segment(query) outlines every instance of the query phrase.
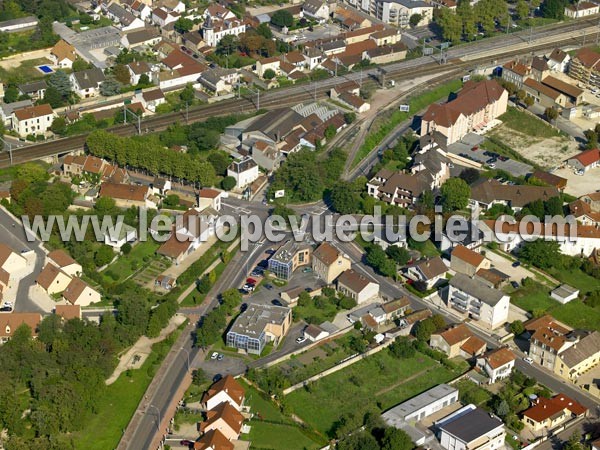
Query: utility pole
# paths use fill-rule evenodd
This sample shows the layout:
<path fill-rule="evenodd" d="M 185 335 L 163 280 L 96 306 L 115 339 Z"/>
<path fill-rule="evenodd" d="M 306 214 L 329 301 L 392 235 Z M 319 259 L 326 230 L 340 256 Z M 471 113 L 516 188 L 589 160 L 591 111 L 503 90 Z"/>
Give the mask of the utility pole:
<path fill-rule="evenodd" d="M 5 138 L 0 137 L 0 141 L 8 147 L 9 156 L 10 160 L 10 164 L 12 167 L 13 163 L 12 144 L 4 139 Z"/>
<path fill-rule="evenodd" d="M 189 124 L 189 104 L 186 100 L 185 104 L 186 106 L 186 125 Z"/>
<path fill-rule="evenodd" d="M 128 109 L 126 105 L 124 103 L 124 122 L 122 123 L 126 124 L 127 122 L 127 112 L 128 112 L 136 118 L 138 123 L 137 126 L 138 135 L 141 135 L 141 116 L 139 116 L 132 111 Z"/>
<path fill-rule="evenodd" d="M 258 88 L 255 90 L 249 87 L 246 88 L 251 92 L 256 94 L 257 95 L 257 99 L 256 108 L 258 111 L 260 108 L 260 91 Z"/>
<path fill-rule="evenodd" d="M 511 11 L 507 10 L 507 21 L 506 32 L 507 36 L 509 34 L 511 18 L 510 16 L 510 12 Z"/>

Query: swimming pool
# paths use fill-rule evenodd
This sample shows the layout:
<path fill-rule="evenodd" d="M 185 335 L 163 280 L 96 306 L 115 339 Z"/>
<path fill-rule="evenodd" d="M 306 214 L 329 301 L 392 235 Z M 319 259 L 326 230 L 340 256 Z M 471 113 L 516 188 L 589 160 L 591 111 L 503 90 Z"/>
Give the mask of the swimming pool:
<path fill-rule="evenodd" d="M 52 68 L 46 65 L 42 65 L 37 67 L 42 73 L 47 74 L 53 73 L 54 71 Z"/>

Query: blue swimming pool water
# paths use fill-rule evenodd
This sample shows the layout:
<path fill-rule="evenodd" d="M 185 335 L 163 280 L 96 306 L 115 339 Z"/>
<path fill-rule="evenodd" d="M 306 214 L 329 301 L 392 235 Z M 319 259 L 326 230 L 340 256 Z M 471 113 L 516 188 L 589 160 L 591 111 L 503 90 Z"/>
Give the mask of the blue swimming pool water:
<path fill-rule="evenodd" d="M 40 65 L 42 66 L 38 66 L 38 69 L 43 72 L 43 73 L 48 74 L 53 72 L 53 69 L 46 65 Z"/>

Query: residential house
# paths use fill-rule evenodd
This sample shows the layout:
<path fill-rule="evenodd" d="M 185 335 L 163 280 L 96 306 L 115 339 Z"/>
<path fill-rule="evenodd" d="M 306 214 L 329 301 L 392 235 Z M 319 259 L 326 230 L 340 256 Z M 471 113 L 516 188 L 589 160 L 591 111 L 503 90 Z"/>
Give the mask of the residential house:
<path fill-rule="evenodd" d="M 182 215 L 178 216 L 170 236 L 158 249 L 157 253 L 168 258 L 177 265 L 198 248 L 212 236 L 216 233 L 216 227 L 218 223 L 216 219 L 216 211 L 213 215 L 210 211 L 202 211 L 198 208 L 191 208 Z"/>
<path fill-rule="evenodd" d="M 186 6 L 184 2 L 180 0 L 159 0 L 154 2 L 154 4 L 165 9 L 169 11 L 173 11 L 178 13 L 182 13 L 186 11 Z"/>
<path fill-rule="evenodd" d="M 227 402 L 223 402 L 212 409 L 206 412 L 206 421 L 199 423 L 198 429 L 202 433 L 219 430 L 228 440 L 238 439 L 242 429 L 242 425 L 245 417 L 237 410 Z"/>
<path fill-rule="evenodd" d="M 323 62 L 324 58 L 323 53 L 316 48 L 307 46 L 303 50 L 304 62 L 304 66 L 307 70 L 312 71 L 316 68 Z"/>
<path fill-rule="evenodd" d="M 247 157 L 238 161 L 233 161 L 227 169 L 227 176 L 232 176 L 236 181 L 236 188 L 242 189 L 254 182 L 259 176 L 259 168 L 255 161 L 251 157 Z"/>
<path fill-rule="evenodd" d="M 522 88 L 526 95 L 527 96 L 533 98 L 534 102 L 539 104 L 544 107 L 555 107 L 556 105 L 566 107 L 568 102 L 567 97 L 554 89 L 542 83 L 537 81 L 532 78 L 527 78 L 523 84 Z"/>
<path fill-rule="evenodd" d="M 587 47 L 581 47 L 571 59 L 568 69 L 569 76 L 591 87 L 600 87 L 600 53 L 597 52 Z"/>
<path fill-rule="evenodd" d="M 566 5 L 564 9 L 564 15 L 569 18 L 579 18 L 588 16 L 598 14 L 599 10 L 599 4 L 587 1 L 576 1 L 576 3 Z"/>
<path fill-rule="evenodd" d="M 437 428 L 441 447 L 445 450 L 464 450 L 477 448 L 479 450 L 491 450 L 503 447 L 506 435 L 504 425 L 501 419 L 494 415 L 472 404 L 470 404 L 452 413 L 434 424 Z"/>
<path fill-rule="evenodd" d="M 332 245 L 327 242 L 322 242 L 313 253 L 312 258 L 312 268 L 314 273 L 326 283 L 330 284 L 343 272 L 351 268 L 351 262 L 347 255 L 342 253 Z"/>
<path fill-rule="evenodd" d="M 310 246 L 298 243 L 293 240 L 289 240 L 278 249 L 268 260 L 268 270 L 274 274 L 278 278 L 285 280 L 289 280 L 296 269 L 301 266 L 309 265 L 311 261 L 311 253 L 312 249 Z"/>
<path fill-rule="evenodd" d="M 13 124 L 14 115 L 14 111 L 24 108 L 33 106 L 33 102 L 29 99 L 25 99 L 11 103 L 0 103 L 0 114 L 2 122 L 7 129 L 13 129 L 16 124 Z"/>
<path fill-rule="evenodd" d="M 181 38 L 184 46 L 194 52 L 199 53 L 203 53 L 205 47 L 207 47 L 202 37 L 202 34 L 198 31 L 191 31 L 183 34 Z"/>
<path fill-rule="evenodd" d="M 532 333 L 529 343 L 529 355 L 533 361 L 543 367 L 553 371 L 557 364 L 557 355 L 573 345 L 577 340 L 577 336 L 570 332 L 565 333 L 563 329 L 559 327 L 540 327 Z"/>
<path fill-rule="evenodd" d="M 68 43 L 64 40 L 60 39 L 54 46 L 51 50 L 49 55 L 49 59 L 51 60 L 53 65 L 61 69 L 68 69 L 72 68 L 72 64 L 77 58 L 77 54 L 74 46 Z"/>
<path fill-rule="evenodd" d="M 107 161 L 91 155 L 86 156 L 82 155 L 75 156 L 71 155 L 67 155 L 64 159 L 62 169 L 63 175 L 68 177 L 85 176 L 93 178 L 94 180 L 109 181 L 117 183 L 122 183 L 127 181 L 129 177 L 127 171 L 107 162 Z"/>
<path fill-rule="evenodd" d="M 404 402 L 393 407 L 382 414 L 382 418 L 388 426 L 396 427 L 400 424 L 413 421 L 418 422 L 459 401 L 459 391 L 455 388 L 447 384 L 440 384 Z"/>
<path fill-rule="evenodd" d="M 25 258 L 20 254 L 16 253 L 13 249 L 4 243 L 0 243 L 0 271 L 6 272 L 9 278 L 17 277 L 25 271 L 27 266 L 27 262 Z"/>
<path fill-rule="evenodd" d="M 542 397 L 538 397 L 530 408 L 524 411 L 522 421 L 526 427 L 535 433 L 540 432 L 544 435 L 561 425 L 575 418 L 584 417 L 587 415 L 587 408 L 564 394 L 560 393 L 549 399 Z"/>
<path fill-rule="evenodd" d="M 331 98 L 342 103 L 357 113 L 367 112 L 370 108 L 370 104 L 362 99 L 360 96 L 360 87 L 355 81 L 349 81 L 347 82 L 341 83 L 333 87 L 330 92 Z"/>
<path fill-rule="evenodd" d="M 211 208 L 215 211 L 220 211 L 222 206 L 222 199 L 226 197 L 226 193 L 225 192 L 210 188 L 203 188 L 198 191 L 198 206 L 201 211 L 205 210 L 207 208 Z"/>
<path fill-rule="evenodd" d="M 143 20 L 135 16 L 130 12 L 117 3 L 112 3 L 105 9 L 105 13 L 114 23 L 115 21 L 116 26 L 120 31 L 125 32 L 145 27 L 145 24 Z"/>
<path fill-rule="evenodd" d="M 240 73 L 235 69 L 214 68 L 204 71 L 200 76 L 199 81 L 204 87 L 208 91 L 215 95 L 231 93 L 240 78 Z"/>
<path fill-rule="evenodd" d="M 536 81 L 543 82 L 549 74 L 550 69 L 548 65 L 547 60 L 543 57 L 533 56 L 531 63 L 531 75 Z"/>
<path fill-rule="evenodd" d="M 162 90 L 158 88 L 159 89 L 155 89 L 144 91 L 141 95 L 141 102 L 145 109 L 150 110 L 148 111 L 156 112 L 156 108 L 162 104 L 166 103 L 166 99 Z"/>
<path fill-rule="evenodd" d="M 57 294 L 63 292 L 67 287 L 71 281 L 71 277 L 51 263 L 47 263 L 42 270 L 36 279 L 36 284 L 42 288 L 49 295 Z"/>
<path fill-rule="evenodd" d="M 150 81 L 152 77 L 152 70 L 149 64 L 144 61 L 135 61 L 126 65 L 130 75 L 130 84 L 137 85 L 140 81 L 140 77 L 145 74 L 148 78 L 148 81 Z"/>
<path fill-rule="evenodd" d="M 329 336 L 329 332 L 323 329 L 318 326 L 313 324 L 309 324 L 304 328 L 303 332 L 303 336 L 312 342 L 315 342 L 324 339 Z"/>
<path fill-rule="evenodd" d="M 246 352 L 252 354 L 260 355 L 263 351 L 266 344 L 272 341 L 274 346 L 277 346 L 281 340 L 288 332 L 292 323 L 292 308 L 263 304 L 250 304 L 247 309 L 238 316 L 230 327 L 226 335 L 226 345 Z"/>
<path fill-rule="evenodd" d="M 400 42 L 392 45 L 386 45 L 363 51 L 362 59 L 367 60 L 373 64 L 385 64 L 405 59 L 408 51 L 408 49 L 404 43 Z"/>
<path fill-rule="evenodd" d="M 442 232 L 442 240 L 440 242 L 436 240 L 436 244 L 439 242 L 439 247 L 442 252 L 451 252 L 452 249 L 460 245 L 464 246 L 468 249 L 475 251 L 484 244 L 484 234 L 478 225 L 479 224 L 474 221 L 456 217 L 452 219 L 453 230 L 449 226 Z"/>
<path fill-rule="evenodd" d="M 475 274 L 473 278 L 477 281 L 481 282 L 491 288 L 500 289 L 510 280 L 510 276 L 506 274 L 495 268 L 487 269 L 483 268 L 478 270 Z"/>
<path fill-rule="evenodd" d="M 531 67 L 525 63 L 515 60 L 513 60 L 506 63 L 502 66 L 502 79 L 509 83 L 513 83 L 517 88 L 521 89 L 525 80 L 528 79 L 531 74 Z"/>
<path fill-rule="evenodd" d="M 568 165 L 578 171 L 582 171 L 584 173 L 598 166 L 600 162 L 600 149 L 595 148 L 593 149 L 585 150 L 567 160 L 567 165 Z"/>
<path fill-rule="evenodd" d="M 52 251 L 47 254 L 47 259 L 46 263 L 51 263 L 57 267 L 63 272 L 72 277 L 80 276 L 82 273 L 82 266 L 63 250 L 62 249 L 58 249 Z"/>
<path fill-rule="evenodd" d="M 205 432 L 199 439 L 194 442 L 193 449 L 196 450 L 234 450 L 234 445 L 222 432 L 217 429 L 212 429 L 212 430 Z"/>
<path fill-rule="evenodd" d="M 464 323 L 452 325 L 442 332 L 432 333 L 430 340 L 430 346 L 434 349 L 443 352 L 450 358 L 461 356 L 468 359 L 481 355 L 486 350 L 486 346 L 485 342 L 473 334 L 469 328 Z"/>
<path fill-rule="evenodd" d="M 155 28 L 147 27 L 141 30 L 133 31 L 124 35 L 121 39 L 121 45 L 126 48 L 130 50 L 138 48 L 143 46 L 148 47 L 152 47 L 157 44 L 162 40 L 161 36 Z"/>
<path fill-rule="evenodd" d="M 144 21 L 151 19 L 152 9 L 148 5 L 139 0 L 124 0 L 120 3 L 133 14 L 137 17 Z"/>
<path fill-rule="evenodd" d="M 479 82 L 469 81 L 465 83 L 454 99 L 444 104 L 434 104 L 430 106 L 422 118 L 420 136 L 426 136 L 438 131 L 445 139 L 445 146 L 449 145 L 460 140 L 467 134 L 483 127 L 507 111 L 508 92 L 504 89 L 494 80 L 485 80 Z"/>
<path fill-rule="evenodd" d="M 0 314 L 0 344 L 5 343 L 13 337 L 15 332 L 20 326 L 25 325 L 29 327 L 33 336 L 36 337 L 39 325 L 43 317 L 38 313 L 20 313 L 12 312 L 10 313 L 6 313 Z"/>
<path fill-rule="evenodd" d="M 425 290 L 429 290 L 436 286 L 441 280 L 445 279 L 445 275 L 448 271 L 448 267 L 439 256 L 427 259 L 424 259 L 413 264 L 404 269 L 403 274 L 410 280 L 421 283 L 425 286 Z"/>
<path fill-rule="evenodd" d="M 424 26 L 429 24 L 432 20 L 434 7 L 429 3 L 419 0 L 367 0 L 362 2 L 362 5 L 370 4 L 369 13 L 386 23 L 401 28 L 408 28 L 410 25 L 410 18 L 416 14 L 420 15 L 421 19 L 419 25 Z"/>
<path fill-rule="evenodd" d="M 555 48 L 550 55 L 548 59 L 547 63 L 550 69 L 554 71 L 563 73 L 567 73 L 571 59 L 570 54 L 558 48 Z"/>
<path fill-rule="evenodd" d="M 259 167 L 270 173 L 278 168 L 283 161 L 283 157 L 281 153 L 273 143 L 261 140 L 256 140 L 252 146 L 250 152 L 252 157 Z"/>
<path fill-rule="evenodd" d="M 486 373 L 489 379 L 489 383 L 492 384 L 499 380 L 506 378 L 512 373 L 516 358 L 515 355 L 507 346 L 497 348 L 486 353 L 477 358 L 476 366 Z"/>
<path fill-rule="evenodd" d="M 305 291 L 312 298 L 313 298 L 321 294 L 322 290 L 323 289 L 319 288 L 309 290 L 303 286 L 298 286 L 281 291 L 279 295 L 281 299 L 285 301 L 285 306 L 293 307 L 297 306 L 298 301 L 301 294 Z"/>
<path fill-rule="evenodd" d="M 471 194 L 469 202 L 469 207 L 479 209 L 488 210 L 493 206 L 498 204 L 507 206 L 517 212 L 530 203 L 536 201 L 547 201 L 554 197 L 558 197 L 560 193 L 557 188 L 549 186 L 509 185 L 503 184 L 494 179 L 482 179 L 471 185 Z"/>
<path fill-rule="evenodd" d="M 422 176 L 409 174 L 402 172 L 395 172 L 385 169 L 381 169 L 367 184 L 367 192 L 370 196 L 386 203 L 406 208 L 414 205 L 424 192 L 432 189 L 432 183 L 428 184 L 426 179 Z"/>
<path fill-rule="evenodd" d="M 108 231 L 104 234 L 104 244 L 110 246 L 116 251 L 120 251 L 123 246 L 127 243 L 134 243 L 137 239 L 137 231 L 135 228 L 124 223 L 122 223 L 120 227 L 116 225 L 113 234 L 112 230 Z"/>
<path fill-rule="evenodd" d="M 358 273 L 352 269 L 348 269 L 341 274 L 337 279 L 337 290 L 344 295 L 354 299 L 359 304 L 365 303 L 378 297 L 379 293 L 379 284 Z"/>
<path fill-rule="evenodd" d="M 104 72 L 95 66 L 94 68 L 84 70 L 79 72 L 75 72 L 70 75 L 70 80 L 74 91 L 80 98 L 86 98 L 98 96 L 100 93 L 99 89 L 101 84 L 105 79 Z"/>
<path fill-rule="evenodd" d="M 93 303 L 99 303 L 101 300 L 101 294 L 79 278 L 76 277 L 71 279 L 70 283 L 67 286 L 62 293 L 63 300 L 64 300 L 73 305 L 88 306 Z"/>
<path fill-rule="evenodd" d="M 420 322 L 432 316 L 432 312 L 428 307 L 423 309 L 417 310 L 410 313 L 401 318 L 399 322 L 399 326 L 400 334 L 409 335 L 412 331 L 414 326 Z"/>
<path fill-rule="evenodd" d="M 117 207 L 122 208 L 127 208 L 134 206 L 141 208 L 156 208 L 156 204 L 150 197 L 150 190 L 148 186 L 143 186 L 106 182 L 101 185 L 99 197 L 109 197 L 114 199 Z"/>
<path fill-rule="evenodd" d="M 209 69 L 206 65 L 197 61 L 178 49 L 174 49 L 160 62 L 165 66 L 167 70 L 153 73 L 153 82 L 162 89 L 185 85 L 189 83 L 195 84 L 202 73 Z"/>
<path fill-rule="evenodd" d="M 371 20 L 365 17 L 354 10 L 341 5 L 338 5 L 333 14 L 334 20 L 340 23 L 341 27 L 349 31 L 370 27 L 372 24 Z"/>
<path fill-rule="evenodd" d="M 164 275 L 160 275 L 156 278 L 155 283 L 154 282 L 155 287 L 159 287 L 167 291 L 169 291 L 175 287 L 176 287 L 177 283 L 176 284 L 176 279 L 172 277 Z"/>
<path fill-rule="evenodd" d="M 152 22 L 159 27 L 164 29 L 168 24 L 176 22 L 180 18 L 180 14 L 176 12 L 172 11 L 168 11 L 168 10 L 162 7 L 158 7 L 153 10 L 151 18 Z"/>
<path fill-rule="evenodd" d="M 543 171 L 536 168 L 531 175 L 531 177 L 540 181 L 550 186 L 556 187 L 560 192 L 563 192 L 567 185 L 567 179 L 564 178 L 549 172 Z"/>
<path fill-rule="evenodd" d="M 81 305 L 73 305 L 70 304 L 66 305 L 56 305 L 54 312 L 55 315 L 61 317 L 62 320 L 66 321 L 74 319 L 82 319 L 81 309 Z"/>
<path fill-rule="evenodd" d="M 381 306 L 385 314 L 385 323 L 387 324 L 391 323 L 405 315 L 408 310 L 409 310 L 411 305 L 408 297 L 405 296 L 385 303 L 384 302 Z"/>
<path fill-rule="evenodd" d="M 396 44 L 401 41 L 401 33 L 396 29 L 386 29 L 374 32 L 368 37 L 373 40 L 374 40 L 377 46 L 379 47 Z"/>
<path fill-rule="evenodd" d="M 490 269 L 491 265 L 490 261 L 481 254 L 470 249 L 462 245 L 454 247 L 451 254 L 451 263 L 450 268 L 458 273 L 462 273 L 468 276 L 474 276 L 480 269 Z"/>
<path fill-rule="evenodd" d="M 222 38 L 227 35 L 231 35 L 238 36 L 246 31 L 246 24 L 241 20 L 237 19 L 237 17 L 230 17 L 228 13 L 223 16 L 209 16 L 204 22 L 202 26 L 202 36 L 207 45 L 215 48 Z"/>
<path fill-rule="evenodd" d="M 565 304 L 573 300 L 578 298 L 579 294 L 579 290 L 570 286 L 566 284 L 562 284 L 551 291 L 550 296 L 562 304 Z"/>
<path fill-rule="evenodd" d="M 600 193 L 594 192 L 580 197 L 580 198 L 569 204 L 569 208 L 570 214 L 574 216 L 578 221 L 584 225 L 596 225 L 600 224 Z"/>
<path fill-rule="evenodd" d="M 567 100 L 567 104 L 565 105 L 570 107 L 579 105 L 583 102 L 584 98 L 584 91 L 578 87 L 552 76 L 546 76 L 540 82 L 565 96 Z"/>
<path fill-rule="evenodd" d="M 25 137 L 29 135 L 44 135 L 48 133 L 54 120 L 55 114 L 52 108 L 49 104 L 42 104 L 14 110 L 12 114 L 12 129 L 22 137 Z"/>
<path fill-rule="evenodd" d="M 202 406 L 207 410 L 211 410 L 223 403 L 228 403 L 238 411 L 241 411 L 243 404 L 244 406 L 245 393 L 244 389 L 235 378 L 230 375 L 227 375 L 222 378 L 211 385 L 201 399 Z"/>
<path fill-rule="evenodd" d="M 574 383 L 578 383 L 579 378 L 586 373 L 600 364 L 600 332 L 594 331 L 585 335 L 577 342 L 568 348 L 558 353 L 554 368 L 554 373 L 563 378 Z"/>
<path fill-rule="evenodd" d="M 465 274 L 457 273 L 454 277 L 450 279 L 447 295 L 447 305 L 467 315 L 474 320 L 478 320 L 480 324 L 491 330 L 500 327 L 507 321 L 509 307 L 510 297 L 500 290 L 492 288 L 481 282 L 469 277 Z"/>
<path fill-rule="evenodd" d="M 267 58 L 263 58 L 256 61 L 256 67 L 255 71 L 258 76 L 262 78 L 267 70 L 272 70 L 276 75 L 280 73 L 280 69 L 281 59 L 277 57 L 269 57 Z"/>
<path fill-rule="evenodd" d="M 310 19 L 315 20 L 321 23 L 325 22 L 331 18 L 330 15 L 331 13 L 329 5 L 329 1 L 325 0 L 305 0 L 302 6 L 302 11 L 303 17 Z M 333 5 L 335 8 L 335 3 Z"/>
<path fill-rule="evenodd" d="M 47 88 L 47 84 L 45 80 L 39 80 L 18 85 L 18 88 L 21 95 L 27 96 L 33 101 L 41 100 L 44 96 Z"/>

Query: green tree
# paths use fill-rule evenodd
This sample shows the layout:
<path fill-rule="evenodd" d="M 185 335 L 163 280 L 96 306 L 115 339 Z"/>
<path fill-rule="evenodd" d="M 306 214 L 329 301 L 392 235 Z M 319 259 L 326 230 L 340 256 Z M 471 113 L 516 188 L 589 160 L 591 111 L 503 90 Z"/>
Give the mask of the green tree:
<path fill-rule="evenodd" d="M 422 342 L 427 342 L 430 338 L 432 333 L 436 332 L 436 326 L 431 318 L 428 318 L 421 321 L 416 324 L 414 334 L 417 339 Z"/>
<path fill-rule="evenodd" d="M 442 197 L 442 202 L 444 210 L 450 212 L 466 208 L 471 194 L 470 186 L 461 178 L 449 178 L 442 186 L 440 190 Z"/>
<path fill-rule="evenodd" d="M 276 75 L 275 71 L 274 70 L 269 68 L 270 69 L 265 70 L 263 74 L 263 78 L 267 80 L 269 80 L 273 79 Z"/>
<path fill-rule="evenodd" d="M 479 172 L 477 169 L 471 168 L 465 168 L 467 169 L 463 169 L 459 175 L 459 177 L 465 181 L 466 183 L 470 185 L 479 180 L 480 176 Z"/>
<path fill-rule="evenodd" d="M 567 0 L 544 0 L 541 6 L 541 12 L 543 17 L 561 20 L 564 18 L 564 9 L 568 4 Z"/>
<path fill-rule="evenodd" d="M 344 120 L 346 124 L 350 124 L 354 122 L 356 119 L 356 113 L 352 112 L 347 112 L 345 113 L 344 114 Z"/>
<path fill-rule="evenodd" d="M 118 82 L 123 85 L 129 85 L 131 80 L 130 72 L 126 65 L 122 64 L 116 64 L 112 69 L 112 74 L 114 78 Z"/>
<path fill-rule="evenodd" d="M 4 102 L 7 103 L 12 103 L 17 101 L 20 95 L 20 93 L 17 87 L 13 85 L 9 85 L 5 90 L 4 95 Z"/>
<path fill-rule="evenodd" d="M 456 12 L 461 22 L 462 29 L 462 33 L 466 40 L 470 40 L 476 35 L 477 29 L 475 17 L 475 13 L 471 4 L 469 0 L 460 0 L 457 5 Z"/>
<path fill-rule="evenodd" d="M 523 101 L 523 102 L 527 108 L 532 107 L 535 102 L 534 98 L 530 96 L 526 96 Z"/>
<path fill-rule="evenodd" d="M 518 17 L 522 20 L 526 19 L 529 15 L 530 11 L 529 6 L 525 0 L 517 0 L 517 2 L 515 6 L 515 11 Z"/>
<path fill-rule="evenodd" d="M 400 429 L 393 427 L 386 427 L 381 442 L 381 450 L 411 450 L 415 447 L 410 437 L 407 433 Z"/>
<path fill-rule="evenodd" d="M 388 347 L 390 351 L 394 357 L 402 359 L 406 359 L 411 358 L 415 356 L 416 352 L 415 348 L 409 338 L 405 336 L 400 336 L 395 340 L 393 344 Z"/>
<path fill-rule="evenodd" d="M 44 167 L 36 163 L 27 163 L 17 166 L 16 175 L 18 180 L 21 180 L 27 183 L 37 183 L 45 181 L 49 178 L 48 174 Z"/>
<path fill-rule="evenodd" d="M 234 35 L 225 35 L 217 44 L 215 51 L 216 51 L 217 55 L 230 55 L 234 53 L 237 49 L 239 45 L 239 39 Z"/>
<path fill-rule="evenodd" d="M 195 91 L 192 84 L 188 83 L 182 91 L 180 92 L 179 97 L 181 101 L 185 103 L 192 104 L 194 99 L 195 99 Z"/>
<path fill-rule="evenodd" d="M 424 17 L 420 14 L 417 13 L 410 16 L 409 21 L 410 27 L 413 28 L 417 27 L 422 20 L 423 18 Z"/>
<path fill-rule="evenodd" d="M 233 189 L 236 185 L 237 183 L 234 177 L 230 176 L 226 176 L 221 182 L 221 186 L 224 190 L 229 191 Z"/>
<path fill-rule="evenodd" d="M 122 245 L 120 250 L 123 255 L 128 255 L 130 254 L 132 249 L 132 245 L 128 242 L 126 242 L 126 243 Z"/>
<path fill-rule="evenodd" d="M 273 38 L 273 34 L 269 24 L 265 23 L 261 23 L 256 29 L 257 34 L 258 34 L 264 38 L 269 40 Z"/>
<path fill-rule="evenodd" d="M 190 19 L 188 19 L 184 17 L 180 17 L 174 24 L 174 26 L 175 30 L 182 34 L 191 31 L 194 26 L 194 22 Z"/>
<path fill-rule="evenodd" d="M 73 62 L 72 67 L 73 72 L 77 72 L 85 70 L 91 67 L 90 66 L 84 59 L 78 58 Z"/>
<path fill-rule="evenodd" d="M 69 77 L 63 70 L 59 69 L 49 76 L 48 81 L 48 86 L 56 89 L 60 95 L 64 98 L 68 98 L 71 94 L 72 90 L 72 86 Z"/>
<path fill-rule="evenodd" d="M 97 212 L 99 216 L 109 215 L 116 211 L 116 203 L 114 199 L 109 197 L 101 197 L 96 200 L 94 207 L 95 211 Z"/>
<path fill-rule="evenodd" d="M 60 116 L 56 116 L 58 117 L 55 117 L 50 128 L 50 130 L 54 133 L 59 135 L 63 135 L 66 134 L 67 128 L 67 126 L 65 118 Z"/>
<path fill-rule="evenodd" d="M 514 320 L 510 325 L 510 331 L 513 333 L 515 337 L 521 335 L 525 330 L 523 322 L 520 320 Z"/>
<path fill-rule="evenodd" d="M 65 104 L 65 100 L 58 90 L 52 86 L 48 86 L 45 92 L 44 97 L 44 102 L 50 104 L 51 107 L 56 108 L 63 106 Z"/>
<path fill-rule="evenodd" d="M 396 272 L 396 266 L 394 262 L 388 258 L 385 252 L 377 245 L 372 245 L 367 248 L 366 256 L 366 260 L 367 264 L 374 268 L 376 271 L 385 276 L 391 277 L 395 276 Z"/>
<path fill-rule="evenodd" d="M 119 82 L 111 77 L 107 77 L 100 85 L 100 94 L 106 97 L 117 95 L 121 92 L 121 86 Z"/>
<path fill-rule="evenodd" d="M 360 197 L 354 190 L 352 183 L 344 181 L 340 181 L 335 184 L 330 194 L 331 205 L 334 210 L 339 213 L 344 214 L 357 213 L 357 207 L 360 203 Z"/>
<path fill-rule="evenodd" d="M 225 175 L 228 167 L 231 161 L 230 157 L 226 152 L 222 151 L 213 151 L 208 155 L 207 160 L 214 168 L 217 175 Z"/>
<path fill-rule="evenodd" d="M 501 400 L 499 404 L 497 405 L 496 410 L 496 414 L 501 417 L 505 417 L 511 412 L 509 404 L 505 400 Z"/>
<path fill-rule="evenodd" d="M 531 264 L 540 268 L 545 269 L 552 267 L 561 259 L 560 244 L 555 241 L 546 241 L 542 239 L 540 239 L 530 242 L 526 242 L 519 253 L 519 257 L 523 260 Z"/>
<path fill-rule="evenodd" d="M 558 116 L 558 112 L 556 109 L 552 107 L 548 107 L 547 109 L 546 107 L 544 114 L 548 121 L 549 122 L 551 123 L 556 120 Z"/>
<path fill-rule="evenodd" d="M 403 266 L 407 264 L 411 257 L 409 252 L 405 248 L 393 245 L 390 245 L 386 250 L 387 256 L 391 258 L 397 264 Z"/>
<path fill-rule="evenodd" d="M 581 436 L 577 431 L 572 434 L 571 435 L 567 441 L 563 444 L 563 450 L 582 450 L 585 448 L 584 447 L 581 443 Z"/>
<path fill-rule="evenodd" d="M 446 8 L 444 8 L 439 11 L 437 22 L 442 30 L 442 34 L 444 39 L 451 42 L 456 43 L 460 42 L 461 37 L 462 33 L 462 25 L 460 17 L 453 11 Z"/>
<path fill-rule="evenodd" d="M 105 245 L 101 245 L 95 253 L 94 257 L 94 261 L 97 267 L 101 267 L 109 263 L 114 257 L 114 253 L 111 247 Z"/>
<path fill-rule="evenodd" d="M 276 10 L 271 17 L 271 23 L 279 27 L 290 27 L 294 24 L 294 19 L 292 15 L 289 11 L 285 10 Z"/>

